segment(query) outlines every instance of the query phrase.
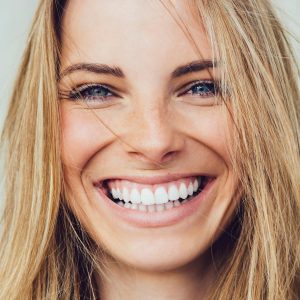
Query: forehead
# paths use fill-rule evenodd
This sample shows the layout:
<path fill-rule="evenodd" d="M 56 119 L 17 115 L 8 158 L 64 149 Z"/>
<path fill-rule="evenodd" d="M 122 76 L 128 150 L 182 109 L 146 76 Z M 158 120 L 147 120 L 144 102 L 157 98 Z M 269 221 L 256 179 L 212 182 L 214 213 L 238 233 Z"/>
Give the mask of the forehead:
<path fill-rule="evenodd" d="M 66 8 L 62 24 L 62 66 L 84 61 L 91 62 L 97 62 L 117 65 L 131 69 L 135 66 L 143 67 L 150 71 L 155 71 L 156 65 L 165 65 L 168 61 L 171 69 L 174 65 L 183 64 L 201 58 L 211 58 L 211 50 L 207 40 L 206 34 L 201 24 L 191 12 L 193 8 L 188 5 L 189 1 L 129 0 L 70 0 Z M 193 40 L 189 38 L 189 33 Z"/>

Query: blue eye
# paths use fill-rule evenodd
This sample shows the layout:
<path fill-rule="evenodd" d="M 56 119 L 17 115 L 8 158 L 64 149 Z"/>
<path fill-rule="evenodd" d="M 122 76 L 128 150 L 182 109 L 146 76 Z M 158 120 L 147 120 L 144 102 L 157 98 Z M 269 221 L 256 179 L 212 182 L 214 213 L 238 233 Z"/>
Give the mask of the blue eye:
<path fill-rule="evenodd" d="M 213 97 L 217 95 L 219 91 L 217 85 L 214 81 L 207 80 L 204 81 L 199 81 L 193 82 L 193 83 L 186 86 L 183 92 L 180 93 L 180 97 L 181 96 L 185 94 L 196 96 L 205 97 Z"/>
<path fill-rule="evenodd" d="M 72 90 L 69 95 L 70 100 L 71 99 L 79 99 L 86 100 L 91 101 L 89 100 L 96 101 L 104 101 L 105 99 L 115 95 L 114 93 L 110 91 L 110 89 L 105 86 L 96 84 L 94 85 L 84 85 L 75 90 Z"/>

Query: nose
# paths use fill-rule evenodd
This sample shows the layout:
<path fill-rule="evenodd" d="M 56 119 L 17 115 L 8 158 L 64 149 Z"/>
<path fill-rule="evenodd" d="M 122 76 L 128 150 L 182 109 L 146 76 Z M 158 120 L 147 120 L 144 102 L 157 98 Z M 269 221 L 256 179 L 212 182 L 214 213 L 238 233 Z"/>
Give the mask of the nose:
<path fill-rule="evenodd" d="M 184 138 L 175 125 L 171 115 L 167 113 L 165 109 L 161 107 L 152 107 L 150 108 L 144 108 L 137 110 L 130 120 L 126 137 L 124 136 L 126 143 L 125 147 L 129 156 L 139 161 L 157 165 L 162 165 L 174 160 L 184 149 L 185 142 Z"/>

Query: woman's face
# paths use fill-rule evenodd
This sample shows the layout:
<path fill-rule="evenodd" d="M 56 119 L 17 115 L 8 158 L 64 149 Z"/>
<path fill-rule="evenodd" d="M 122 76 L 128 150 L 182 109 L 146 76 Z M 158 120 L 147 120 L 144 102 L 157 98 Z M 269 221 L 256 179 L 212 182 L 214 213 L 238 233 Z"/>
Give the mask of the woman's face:
<path fill-rule="evenodd" d="M 184 0 L 172 1 L 181 19 L 189 29 L 193 42 L 189 37 L 176 14 L 172 16 L 164 6 L 168 1 L 117 0 L 113 1 L 85 0 L 72 0 L 67 6 L 62 26 L 62 60 L 60 90 L 64 96 L 61 102 L 62 136 L 62 156 L 69 205 L 95 241 L 108 253 L 120 262 L 145 270 L 174 270 L 200 258 L 228 223 L 235 206 L 236 183 L 228 155 L 230 142 L 228 114 L 221 101 L 217 99 L 218 87 L 213 81 L 218 79 L 218 69 L 212 70 L 212 50 L 200 22 L 190 12 Z"/>

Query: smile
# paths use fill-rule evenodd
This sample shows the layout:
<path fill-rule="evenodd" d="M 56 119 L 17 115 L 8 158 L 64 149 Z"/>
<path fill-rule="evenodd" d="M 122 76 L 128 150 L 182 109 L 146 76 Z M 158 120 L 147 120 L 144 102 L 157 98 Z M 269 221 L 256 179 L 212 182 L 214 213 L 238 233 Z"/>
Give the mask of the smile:
<path fill-rule="evenodd" d="M 119 206 L 131 210 L 137 210 L 150 213 L 157 212 L 161 212 L 175 208 L 180 206 L 191 200 L 201 193 L 205 188 L 214 178 L 205 176 L 200 176 L 196 177 L 192 177 L 180 178 L 180 179 L 168 182 L 155 184 L 147 184 L 139 183 L 127 180 L 115 179 L 117 180 L 106 180 L 102 183 L 101 188 L 102 190 L 110 200 Z"/>

